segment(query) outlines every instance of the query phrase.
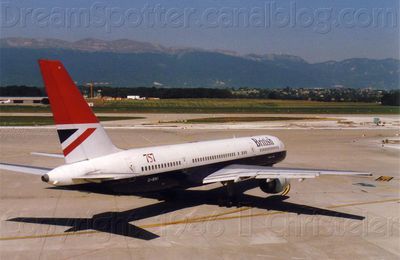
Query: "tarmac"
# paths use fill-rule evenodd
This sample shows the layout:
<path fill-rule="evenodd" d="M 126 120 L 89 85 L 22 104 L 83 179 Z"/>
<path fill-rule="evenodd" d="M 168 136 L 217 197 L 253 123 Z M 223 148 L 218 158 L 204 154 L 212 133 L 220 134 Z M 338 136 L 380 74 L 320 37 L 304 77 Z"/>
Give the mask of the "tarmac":
<path fill-rule="evenodd" d="M 0 176 L 0 259 L 84 259 L 88 258 L 111 259 L 174 259 L 178 258 L 237 259 L 342 259 L 346 258 L 381 259 L 398 259 L 400 255 L 400 150 L 382 145 L 382 139 L 397 139 L 400 129 L 390 125 L 379 127 L 357 123 L 344 126 L 302 125 L 294 127 L 293 122 L 267 126 L 256 123 L 253 128 L 239 124 L 234 128 L 203 124 L 199 127 L 180 124 L 166 128 L 157 124 L 158 121 L 173 118 L 185 118 L 181 115 L 151 115 L 151 122 L 143 121 L 142 127 L 134 128 L 133 122 L 106 122 L 106 129 L 114 143 L 121 148 L 128 148 L 264 134 L 276 135 L 287 145 L 288 157 L 277 166 L 292 167 L 338 169 L 373 172 L 373 177 L 348 177 L 328 176 L 299 182 L 293 180 L 291 190 L 286 197 L 268 195 L 250 184 L 242 184 L 244 193 L 239 198 L 241 204 L 234 207 L 227 207 L 220 199 L 224 192 L 219 183 L 179 192 L 167 200 L 157 196 L 121 196 L 52 189 L 37 176 L 1 171 Z M 31 156 L 30 152 L 60 153 L 60 149 L 56 131 L 51 127 L 33 127 L 29 128 L 0 128 L 0 161 L 53 168 L 64 163 L 62 159 Z M 115 234 L 117 229 L 130 225 L 125 235 Z M 388 182 L 386 177 L 379 181 L 375 180 L 381 176 L 394 177 Z M 368 118 L 359 122 L 372 121 Z"/>

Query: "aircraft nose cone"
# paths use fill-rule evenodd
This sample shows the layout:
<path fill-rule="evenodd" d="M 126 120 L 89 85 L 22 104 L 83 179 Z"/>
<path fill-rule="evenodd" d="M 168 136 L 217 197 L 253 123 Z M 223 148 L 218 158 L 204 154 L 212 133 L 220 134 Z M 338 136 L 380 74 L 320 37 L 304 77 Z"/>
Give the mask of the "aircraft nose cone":
<path fill-rule="evenodd" d="M 42 181 L 47 183 L 49 180 L 49 176 L 46 174 L 45 174 L 41 176 L 41 179 Z"/>

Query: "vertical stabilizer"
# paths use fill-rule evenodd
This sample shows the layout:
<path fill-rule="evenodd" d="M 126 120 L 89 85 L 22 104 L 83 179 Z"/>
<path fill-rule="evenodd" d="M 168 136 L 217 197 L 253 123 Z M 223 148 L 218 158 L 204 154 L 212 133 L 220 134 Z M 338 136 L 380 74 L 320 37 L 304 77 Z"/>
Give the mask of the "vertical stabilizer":
<path fill-rule="evenodd" d="M 61 62 L 56 60 L 39 60 L 41 72 L 53 115 L 62 149 L 65 157 L 66 163 L 71 163 L 94 158 L 119 151 L 112 143 L 105 131 L 83 97 Z"/>

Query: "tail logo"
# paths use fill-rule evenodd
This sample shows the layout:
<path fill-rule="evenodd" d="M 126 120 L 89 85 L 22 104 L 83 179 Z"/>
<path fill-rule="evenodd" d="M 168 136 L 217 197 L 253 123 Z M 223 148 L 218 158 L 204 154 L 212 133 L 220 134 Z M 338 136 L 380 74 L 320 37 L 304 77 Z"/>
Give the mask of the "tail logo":
<path fill-rule="evenodd" d="M 78 129 L 61 129 L 57 130 L 57 132 L 59 137 L 60 143 L 62 143 L 74 134 Z"/>
<path fill-rule="evenodd" d="M 70 153 L 87 139 L 96 129 L 97 128 L 87 128 L 84 132 L 79 135 L 76 139 L 71 142 L 64 148 L 63 147 L 63 152 L 64 156 L 66 156 Z M 64 147 L 64 142 L 72 136 L 79 129 L 59 129 L 58 132 L 59 138 L 62 145 Z"/>

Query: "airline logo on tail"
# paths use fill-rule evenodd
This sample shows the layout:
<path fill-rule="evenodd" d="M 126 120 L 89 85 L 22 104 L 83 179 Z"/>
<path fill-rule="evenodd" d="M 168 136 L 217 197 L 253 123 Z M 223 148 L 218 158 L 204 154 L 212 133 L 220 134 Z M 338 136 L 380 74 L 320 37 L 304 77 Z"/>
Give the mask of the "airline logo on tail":
<path fill-rule="evenodd" d="M 90 108 L 61 62 L 56 60 L 39 60 L 40 67 L 46 91 L 49 98 L 50 104 L 62 149 L 67 163 L 71 163 L 94 158 L 120 151 L 114 146 Z"/>
<path fill-rule="evenodd" d="M 69 138 L 72 136 L 79 130 L 77 129 L 59 129 L 57 130 L 61 145 L 62 145 L 64 157 L 71 153 L 74 149 L 84 142 L 96 129 L 97 128 L 86 128 L 86 130 L 85 130 L 76 137 L 74 138 Z"/>

